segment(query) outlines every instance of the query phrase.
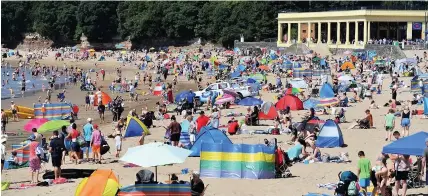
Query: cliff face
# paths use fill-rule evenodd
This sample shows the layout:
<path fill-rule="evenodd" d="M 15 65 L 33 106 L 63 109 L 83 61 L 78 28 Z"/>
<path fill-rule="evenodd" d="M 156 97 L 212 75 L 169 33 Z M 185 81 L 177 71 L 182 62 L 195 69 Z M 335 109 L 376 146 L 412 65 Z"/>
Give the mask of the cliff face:
<path fill-rule="evenodd" d="M 46 48 L 48 48 L 52 46 L 54 42 L 52 40 L 46 39 L 40 36 L 39 34 L 35 33 L 28 33 L 30 34 L 26 34 L 24 40 L 20 43 L 18 44 L 16 48 L 22 50 L 36 50 Z"/>

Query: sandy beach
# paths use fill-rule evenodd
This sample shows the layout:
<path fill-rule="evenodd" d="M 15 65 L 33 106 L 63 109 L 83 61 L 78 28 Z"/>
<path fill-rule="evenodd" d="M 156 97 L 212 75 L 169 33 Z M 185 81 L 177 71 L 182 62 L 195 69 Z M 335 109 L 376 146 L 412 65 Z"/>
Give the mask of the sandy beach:
<path fill-rule="evenodd" d="M 375 129 L 347 129 L 353 121 L 365 117 L 364 111 L 369 108 L 370 100 L 365 100 L 360 103 L 350 103 L 351 107 L 346 108 L 346 118 L 348 122 L 339 124 L 347 147 L 341 148 L 323 148 L 320 152 L 336 155 L 342 152 L 348 152 L 351 163 L 312 163 L 308 164 L 298 163 L 293 165 L 290 169 L 293 177 L 289 178 L 258 180 L 218 178 L 219 179 L 201 178 L 208 187 L 205 196 L 254 196 L 267 195 L 272 196 L 276 195 L 297 196 L 309 193 L 322 193 L 333 195 L 334 191 L 323 188 L 318 188 L 317 184 L 338 183 L 338 172 L 348 170 L 357 172 L 358 152 L 363 150 L 374 166 L 376 158 L 380 155 L 383 146 L 391 142 L 385 140 L 384 117 L 390 107 L 383 107 L 391 98 L 391 91 L 388 87 L 391 82 L 391 78 L 385 74 L 383 93 L 374 95 L 374 100 L 381 108 L 370 110 L 373 116 Z M 134 184 L 136 174 L 141 168 L 137 167 L 125 168 L 121 162 L 109 163 L 115 160 L 114 153 L 114 139 L 107 139 L 112 148 L 109 153 L 103 156 L 105 163 L 101 165 L 86 163 L 74 165 L 66 157 L 67 163 L 61 168 L 80 168 L 88 169 L 107 168 L 112 169 L 118 177 L 121 185 L 125 186 Z M 94 123 L 100 125 L 100 130 L 105 134 L 111 133 L 113 129 L 110 112 L 106 111 L 106 123 L 99 124 L 99 119 L 96 111 L 84 111 L 84 96 L 87 91 L 80 91 L 77 86 L 67 86 L 66 100 L 70 100 L 80 106 L 79 119 L 76 124 L 80 130 L 88 117 L 94 118 Z M 25 189 L 13 189 L 2 191 L 2 195 L 33 195 L 54 196 L 61 195 L 65 196 L 74 195 L 77 186 L 82 179 L 74 179 L 73 182 L 45 187 L 32 187 Z M 176 173 L 180 180 L 189 180 L 190 174 L 181 174 L 182 169 L 187 168 L 191 171 L 199 169 L 199 157 L 190 157 L 182 164 L 158 167 L 158 181 L 167 181 L 169 174 Z M 285 150 L 291 146 L 287 142 L 292 135 L 257 135 L 243 134 L 228 137 L 236 144 L 262 144 L 264 138 L 270 139 L 277 138 L 281 148 Z M 30 173 L 28 168 L 5 170 L 1 173 L 2 182 L 7 181 L 12 183 L 10 187 L 16 187 L 23 183 L 28 183 L 30 179 Z M 140 96 L 138 102 L 125 101 L 125 110 L 122 116 L 126 115 L 130 110 L 135 108 L 140 115 L 142 108 L 146 106 L 151 110 L 160 98 L 153 96 Z M 104 91 L 108 92 L 108 86 L 114 77 L 114 69 L 121 64 L 112 58 L 107 58 L 107 61 L 98 62 L 98 68 L 104 68 L 107 73 L 105 81 L 97 81 Z M 19 136 L 10 136 L 7 142 L 7 149 L 10 150 L 10 145 L 17 143 L 27 138 L 29 134 L 23 131 L 23 126 L 29 120 L 20 120 L 20 122 L 10 122 L 6 131 L 24 133 Z M 169 124 L 170 120 L 158 120 L 153 122 L 157 127 L 149 129 L 153 133 L 145 138 L 145 142 L 163 141 L 165 131 L 161 126 Z M 42 64 L 62 66 L 64 63 L 85 69 L 94 68 L 95 60 L 83 62 L 57 61 L 51 56 L 39 62 Z M 420 131 L 427 131 L 428 120 L 414 115 L 411 121 L 410 134 Z M 13 99 L 17 105 L 32 107 L 39 96 L 45 97 L 45 93 L 40 92 L 31 96 Z M 174 90 L 174 94 L 182 90 L 196 89 L 196 83 L 186 81 L 185 76 L 179 76 L 179 85 Z M 223 109 L 220 124 L 225 125 L 230 118 L 223 115 L 231 111 L 245 113 L 247 107 L 235 105 L 228 109 Z M 398 101 L 404 101 L 413 99 L 410 87 L 398 89 Z M 123 143 L 121 155 L 125 154 L 127 148 L 137 146 L 137 138 L 126 138 Z M 138 69 L 132 66 L 126 66 L 122 68 L 124 77 L 132 78 Z M 261 121 L 262 126 L 248 126 L 248 130 L 264 130 L 273 125 L 273 121 Z M 407 194 L 418 195 L 427 195 L 428 187 L 416 189 L 409 189 Z M 263 101 L 274 101 L 274 93 L 260 91 Z M 292 111 L 293 121 L 299 121 L 308 111 Z M 0 101 L 3 109 L 9 109 L 11 98 Z M 411 77 L 400 77 L 406 85 L 410 86 Z M 268 82 L 275 83 L 275 78 L 272 73 L 267 76 Z M 321 119 L 325 120 L 335 117 L 328 115 L 318 115 Z M 423 105 L 414 105 L 410 110 L 423 109 Z M 16 58 L 5 59 L 13 65 L 17 63 Z M 141 85 L 137 91 L 147 91 L 149 87 Z M 402 128 L 397 121 L 395 129 L 401 132 Z M 44 168 L 52 170 L 52 163 L 47 163 Z M 51 94 L 56 97 L 58 90 Z M 244 116 L 235 118 L 242 120 Z M 154 172 L 155 168 L 147 168 Z M 182 117 L 177 117 L 179 123 Z M 414 52 L 406 55 L 413 56 Z M 122 94 L 127 98 L 129 94 Z M 52 136 L 49 132 L 47 137 Z"/>

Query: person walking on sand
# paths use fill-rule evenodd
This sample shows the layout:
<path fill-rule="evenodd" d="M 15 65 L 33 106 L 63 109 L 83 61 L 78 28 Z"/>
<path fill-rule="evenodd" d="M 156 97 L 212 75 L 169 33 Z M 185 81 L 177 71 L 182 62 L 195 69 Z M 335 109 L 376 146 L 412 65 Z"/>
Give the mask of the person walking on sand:
<path fill-rule="evenodd" d="M 384 125 L 386 132 L 386 136 L 385 141 L 388 141 L 388 138 L 391 142 L 391 136 L 395 126 L 395 118 L 394 111 L 393 109 L 389 109 L 389 111 L 387 115 L 385 116 L 385 120 Z"/>
<path fill-rule="evenodd" d="M 84 138 L 86 143 L 87 150 L 86 148 L 86 156 L 88 163 L 89 161 L 89 148 L 91 145 L 91 141 L 93 130 L 94 129 L 92 123 L 92 119 L 90 118 L 87 119 L 87 125 L 86 123 L 83 127 Z"/>
<path fill-rule="evenodd" d="M 174 114 L 171 118 L 171 122 L 169 126 L 167 127 L 170 131 L 171 134 L 170 138 L 171 141 L 173 146 L 178 146 L 178 144 L 180 140 L 181 130 L 181 126 L 176 120 L 176 118 Z"/>
<path fill-rule="evenodd" d="M 358 170 L 357 174 L 359 179 L 359 184 L 360 186 L 363 190 L 363 195 L 366 196 L 367 196 L 367 187 L 371 186 L 370 185 L 370 178 L 371 168 L 371 164 L 369 159 L 365 158 L 365 154 L 363 151 L 359 151 L 358 153 L 358 157 L 360 158 L 358 162 Z"/>
<path fill-rule="evenodd" d="M 102 123 L 106 122 L 104 121 L 105 105 L 100 101 L 99 101 L 97 109 L 101 120 L 101 124 Z"/>
<path fill-rule="evenodd" d="M 78 153 L 80 153 L 80 146 L 78 142 L 77 143 L 77 139 L 80 135 L 80 132 L 76 130 L 77 126 L 75 123 L 72 123 L 72 128 L 67 137 L 68 138 L 70 138 L 72 142 L 71 145 L 71 155 L 70 155 L 72 160 L 74 160 L 76 165 L 78 164 L 78 162 L 79 158 Z"/>

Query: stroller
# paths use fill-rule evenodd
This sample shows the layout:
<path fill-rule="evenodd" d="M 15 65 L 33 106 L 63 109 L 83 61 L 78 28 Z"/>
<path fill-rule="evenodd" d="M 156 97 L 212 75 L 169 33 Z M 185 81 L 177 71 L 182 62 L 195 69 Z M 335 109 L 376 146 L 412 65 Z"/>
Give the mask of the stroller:
<path fill-rule="evenodd" d="M 424 187 L 424 184 L 422 180 L 423 175 L 422 174 L 422 170 L 424 169 L 422 166 L 422 158 L 424 157 L 419 157 L 418 155 L 417 160 L 413 165 L 408 175 L 408 179 L 407 182 L 408 188 L 419 188 Z"/>
<path fill-rule="evenodd" d="M 291 171 L 289 169 L 292 165 L 292 161 L 288 158 L 288 154 L 282 150 L 282 149 L 277 146 L 277 141 L 275 137 L 271 142 L 267 142 L 269 146 L 273 146 L 275 149 L 275 177 L 278 178 L 284 178 L 291 177 L 292 175 Z"/>

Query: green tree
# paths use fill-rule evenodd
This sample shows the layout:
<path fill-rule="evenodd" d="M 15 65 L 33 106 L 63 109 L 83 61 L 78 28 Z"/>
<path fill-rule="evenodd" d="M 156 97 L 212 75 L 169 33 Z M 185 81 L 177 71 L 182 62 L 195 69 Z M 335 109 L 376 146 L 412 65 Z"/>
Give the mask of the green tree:
<path fill-rule="evenodd" d="M 27 17 L 31 6 L 31 2 L 1 2 L 1 31 L 2 35 L 1 36 L 2 42 L 12 42 L 19 41 L 23 38 L 23 34 L 26 33 L 29 28 L 29 24 L 31 23 L 31 17 Z"/>
<path fill-rule="evenodd" d="M 80 2 L 77 8 L 77 24 L 75 36 L 76 40 L 83 33 L 87 36 L 89 41 L 110 41 L 113 37 L 117 35 L 117 18 L 116 9 L 119 2 Z"/>

